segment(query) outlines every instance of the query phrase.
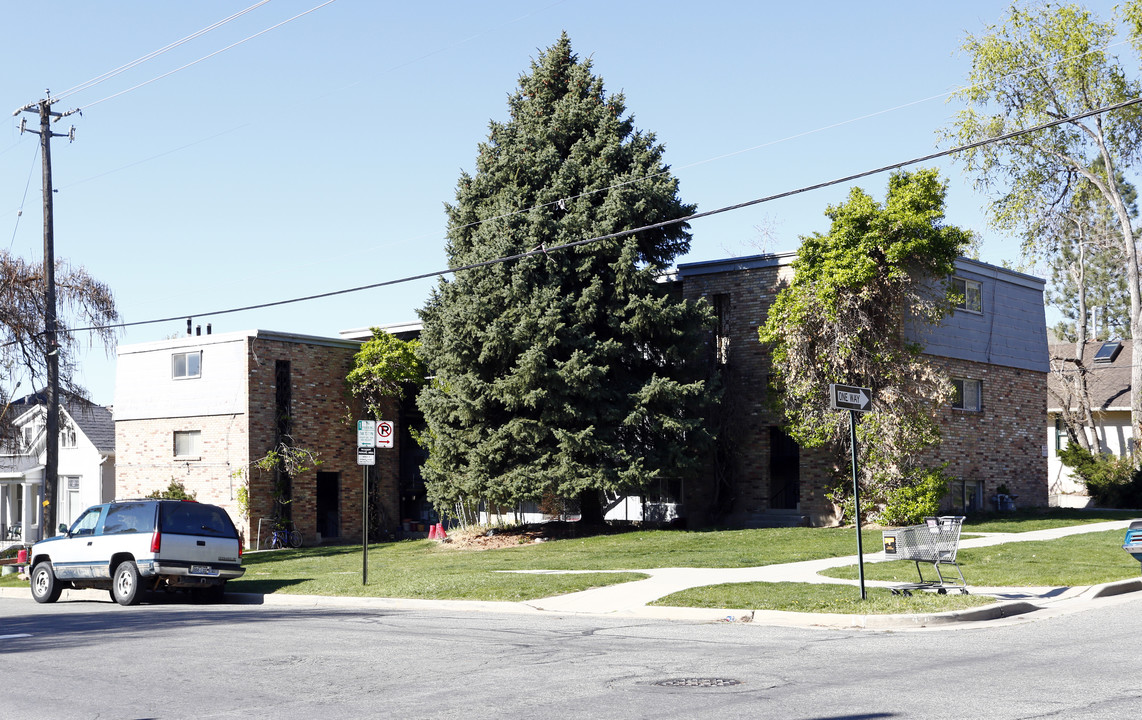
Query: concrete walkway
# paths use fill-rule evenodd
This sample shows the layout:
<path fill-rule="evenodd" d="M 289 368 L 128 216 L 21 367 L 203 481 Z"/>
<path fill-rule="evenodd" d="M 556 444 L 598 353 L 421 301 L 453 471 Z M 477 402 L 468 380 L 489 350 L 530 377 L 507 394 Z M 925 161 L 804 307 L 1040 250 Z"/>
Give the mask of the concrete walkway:
<path fill-rule="evenodd" d="M 688 588 L 730 583 L 763 582 L 829 583 L 859 585 L 859 581 L 824 577 L 818 573 L 827 569 L 858 564 L 856 555 L 750 568 L 666 568 L 626 570 L 648 575 L 648 579 L 522 602 L 443 601 L 388 598 L 334 597 L 279 594 L 261 595 L 227 594 L 227 601 L 244 604 L 321 607 L 358 607 L 394 610 L 603 615 L 708 622 L 750 622 L 769 625 L 816 627 L 890 629 L 926 629 L 1008 618 L 1022 621 L 1086 609 L 1095 601 L 1104 601 L 1142 590 L 1142 577 L 1091 587 L 1024 587 L 996 588 L 967 585 L 973 595 L 992 595 L 1001 601 L 993 605 L 944 613 L 908 615 L 862 615 L 667 607 L 650 606 L 651 602 Z M 1007 543 L 1051 540 L 1078 534 L 1126 529 L 1131 520 L 1081 525 L 1021 533 L 964 534 L 959 549 L 990 546 Z M 110 600 L 106 591 L 65 590 L 61 600 Z M 31 598 L 28 588 L 0 588 L 0 598 Z M 865 553 L 866 564 L 887 561 L 883 552 Z M 892 586 L 900 583 L 866 580 L 866 586 Z"/>
<path fill-rule="evenodd" d="M 832 583 L 859 586 L 859 581 L 826 577 L 818 573 L 833 568 L 857 565 L 858 557 L 848 556 L 759 567 L 710 569 L 694 568 L 639 569 L 634 571 L 649 575 L 648 579 L 531 601 L 525 604 L 547 612 L 570 613 L 678 616 L 695 613 L 681 612 L 694 609 L 655 607 L 648 604 L 673 593 L 690 588 L 729 583 L 762 582 Z M 1142 589 L 1141 578 L 1092 588 L 1038 587 L 991 588 L 968 585 L 971 594 L 993 596 L 1002 601 L 1001 605 L 943 614 L 956 621 L 990 619 L 1024 613 L 1069 601 L 1094 599 Z M 1131 520 L 1098 523 L 1019 533 L 964 534 L 959 549 L 983 547 L 1015 542 L 1046 541 L 1079 534 L 1127 529 Z M 783 613 L 768 611 L 763 614 L 767 622 L 780 624 L 881 625 L 901 624 L 901 616 L 831 616 L 808 613 Z M 866 564 L 891 560 L 880 551 L 863 555 Z M 742 611 L 712 611 L 720 619 L 743 619 Z M 909 617 L 903 625 L 914 625 L 918 622 L 933 622 L 933 616 Z M 900 583 L 866 580 L 866 586 L 892 586 Z M 746 614 L 754 621 L 760 620 L 758 613 Z M 712 612 L 707 610 L 698 614 L 709 618 Z"/>

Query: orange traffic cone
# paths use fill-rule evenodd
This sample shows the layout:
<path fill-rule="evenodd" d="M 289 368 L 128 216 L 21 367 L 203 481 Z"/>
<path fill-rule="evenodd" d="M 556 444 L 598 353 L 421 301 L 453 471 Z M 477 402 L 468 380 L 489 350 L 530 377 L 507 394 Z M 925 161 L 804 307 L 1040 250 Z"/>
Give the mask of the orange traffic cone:
<path fill-rule="evenodd" d="M 441 540 L 446 539 L 447 535 L 443 527 L 442 523 L 438 523 L 435 527 L 436 535 L 436 539 Z"/>
<path fill-rule="evenodd" d="M 429 533 L 428 535 L 428 539 L 436 539 L 437 535 L 436 529 L 436 525 L 430 525 Z"/>

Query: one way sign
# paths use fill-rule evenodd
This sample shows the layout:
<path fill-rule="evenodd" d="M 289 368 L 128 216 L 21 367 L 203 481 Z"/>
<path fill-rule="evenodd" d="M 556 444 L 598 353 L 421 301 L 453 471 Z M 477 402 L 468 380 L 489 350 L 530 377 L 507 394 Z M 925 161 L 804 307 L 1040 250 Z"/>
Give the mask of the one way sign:
<path fill-rule="evenodd" d="M 871 388 L 834 384 L 830 384 L 831 407 L 835 409 L 865 412 L 871 410 L 872 394 Z"/>

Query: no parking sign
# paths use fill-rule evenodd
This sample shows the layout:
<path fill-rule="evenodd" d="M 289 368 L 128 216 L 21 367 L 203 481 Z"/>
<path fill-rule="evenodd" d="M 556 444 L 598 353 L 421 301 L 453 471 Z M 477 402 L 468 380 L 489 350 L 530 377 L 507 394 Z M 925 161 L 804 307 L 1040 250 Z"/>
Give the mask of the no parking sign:
<path fill-rule="evenodd" d="M 376 447 L 383 448 L 390 448 L 394 447 L 394 442 L 395 426 L 394 422 L 381 420 L 376 422 Z"/>

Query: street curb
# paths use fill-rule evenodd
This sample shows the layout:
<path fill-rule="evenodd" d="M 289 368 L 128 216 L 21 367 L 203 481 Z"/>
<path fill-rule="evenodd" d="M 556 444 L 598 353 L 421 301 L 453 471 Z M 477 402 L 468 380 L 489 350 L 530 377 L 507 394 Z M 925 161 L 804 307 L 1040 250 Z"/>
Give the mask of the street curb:
<path fill-rule="evenodd" d="M 1100 585 L 1094 586 L 1088 591 L 1092 599 L 1108 597 L 1142 590 L 1142 578 L 1111 582 Z"/>
<path fill-rule="evenodd" d="M 673 607 L 649 605 L 610 612 L 571 612 L 547 610 L 531 605 L 529 601 L 510 602 L 505 601 L 440 600 L 346 596 L 234 593 L 227 593 L 222 605 L 261 605 L 283 607 L 369 608 L 379 610 L 478 612 L 556 616 L 581 615 L 586 616 L 635 618 L 710 623 L 750 623 L 759 625 L 843 629 L 901 630 L 998 620 L 1071 605 L 1084 608 L 1090 601 L 1142 591 L 1142 577 L 1082 588 L 1073 588 L 1060 599 L 1010 600 L 981 607 L 937 613 L 895 615 L 818 613 L 803 613 L 784 611 Z M 85 601 L 112 602 L 106 590 L 66 589 L 61 594 L 61 600 L 79 602 Z M 25 587 L 0 587 L 0 598 L 32 600 L 30 589 Z"/>

